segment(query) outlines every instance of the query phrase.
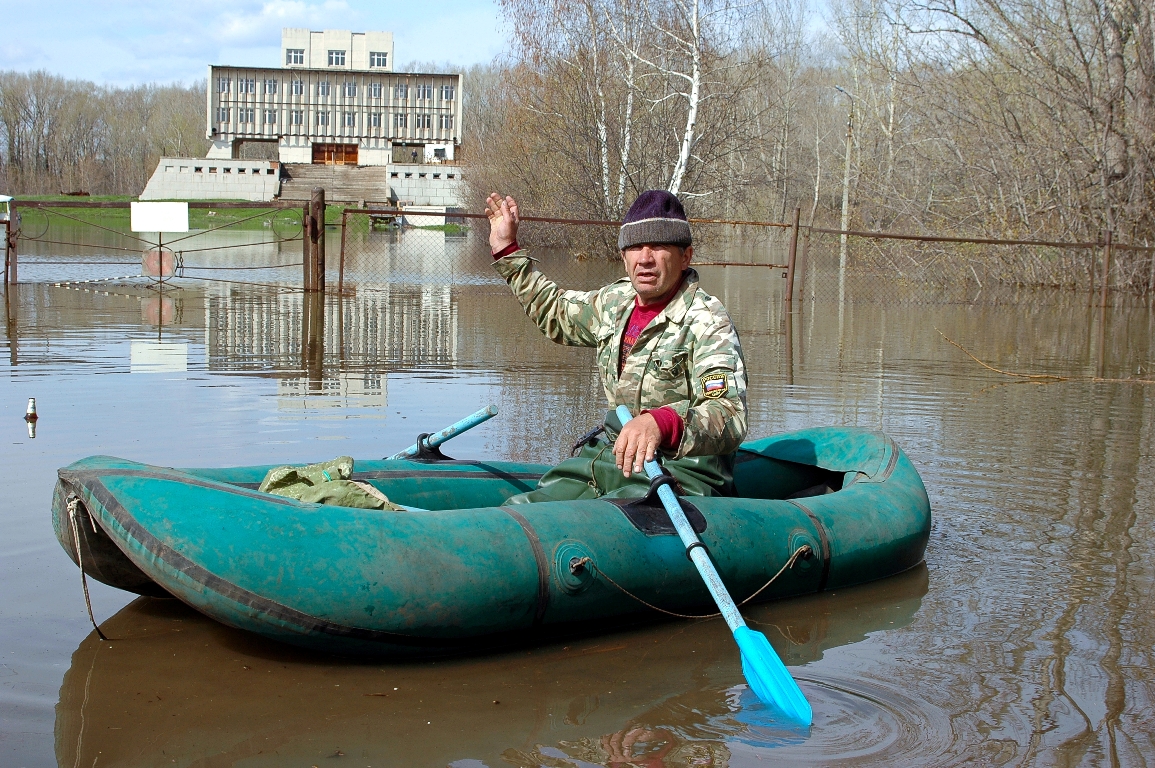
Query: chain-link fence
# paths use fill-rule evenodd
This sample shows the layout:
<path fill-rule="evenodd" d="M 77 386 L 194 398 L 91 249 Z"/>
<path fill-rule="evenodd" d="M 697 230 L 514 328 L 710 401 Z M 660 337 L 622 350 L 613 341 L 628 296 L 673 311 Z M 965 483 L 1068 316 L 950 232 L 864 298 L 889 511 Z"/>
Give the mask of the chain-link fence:
<path fill-rule="evenodd" d="M 178 233 L 132 232 L 129 202 L 30 201 L 16 206 L 15 253 L 6 257 L 5 273 L 11 282 L 49 283 L 83 290 L 108 283 L 136 284 L 140 287 L 177 285 L 189 281 L 300 284 L 303 260 L 302 210 L 298 205 L 221 202 L 189 202 L 189 232 Z"/>
<path fill-rule="evenodd" d="M 740 273 L 739 282 L 763 284 L 784 299 L 786 285 L 793 284 L 795 300 L 924 303 L 1043 302 L 1091 296 L 1102 300 L 1108 291 L 1118 297 L 1155 295 L 1155 248 L 1110 242 L 1072 243 L 1031 240 L 1005 240 L 877 232 L 841 231 L 776 222 L 693 220 L 696 266 L 706 275 L 725 269 Z M 488 285 L 501 283 L 491 267 L 485 218 L 476 214 L 417 214 L 395 209 L 346 209 L 342 215 L 342 238 L 337 273 L 338 286 L 354 290 L 387 283 Z M 549 276 L 568 289 L 593 289 L 623 275 L 616 247 L 617 222 L 524 217 L 519 238 Z"/>
<path fill-rule="evenodd" d="M 706 278 L 724 274 L 729 282 L 761 286 L 760 296 L 780 301 L 791 283 L 795 300 L 903 303 L 1051 302 L 1086 296 L 1121 303 L 1129 298 L 1155 296 L 1155 247 L 1102 240 L 1084 243 L 991 239 L 877 232 L 849 232 L 777 222 L 694 220 L 695 264 Z M 128 202 L 17 201 L 20 222 L 14 238 L 19 260 L 5 274 L 22 282 L 48 282 L 86 289 L 104 282 L 177 285 L 189 281 L 273 285 L 290 290 L 305 287 L 303 266 L 309 253 L 306 218 L 299 203 L 190 202 L 190 232 L 176 235 L 130 232 Z M 487 223 L 482 215 L 421 209 L 342 209 L 327 208 L 326 284 L 331 290 L 367 292 L 398 286 L 501 286 L 489 256 Z M 624 276 L 616 248 L 617 222 L 526 217 L 519 238 L 549 275 L 565 288 L 592 289 Z"/>

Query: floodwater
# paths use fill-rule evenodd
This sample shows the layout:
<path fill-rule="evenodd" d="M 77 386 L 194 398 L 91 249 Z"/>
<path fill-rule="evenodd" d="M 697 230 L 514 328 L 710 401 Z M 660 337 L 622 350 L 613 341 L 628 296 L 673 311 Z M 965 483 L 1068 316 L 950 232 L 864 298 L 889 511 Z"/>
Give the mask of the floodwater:
<path fill-rule="evenodd" d="M 784 658 L 816 710 L 810 731 L 783 729 L 746 691 L 736 650 L 721 621 L 673 621 L 484 656 L 423 663 L 356 662 L 310 654 L 216 624 L 175 601 L 140 598 L 90 581 L 94 613 L 113 642 L 101 642 L 88 624 L 77 570 L 54 539 L 48 510 L 57 468 L 94 453 L 171 466 L 219 466 L 388 455 L 487 403 L 500 405 L 501 415 L 445 447 L 455 457 L 557 461 L 604 408 L 588 351 L 557 347 L 541 338 L 500 284 L 447 278 L 427 264 L 376 281 L 364 273 L 355 295 L 327 297 L 312 339 L 301 294 L 271 286 L 185 280 L 161 294 L 134 282 L 17 285 L 4 297 L 7 320 L 0 381 L 0 451 L 9 488 L 0 505 L 0 764 L 7 766 L 478 766 L 1033 765 L 1148 765 L 1155 760 L 1155 579 L 1153 386 L 1131 383 L 1019 380 L 983 368 L 943 340 L 940 330 L 999 369 L 1077 377 L 1151 378 L 1155 322 L 1147 307 L 1091 308 L 1081 296 L 973 305 L 819 301 L 795 307 L 787 343 L 777 273 L 749 268 L 704 268 L 703 283 L 727 304 L 742 335 L 750 373 L 751 436 L 816 425 L 847 424 L 887 431 L 911 457 L 930 493 L 935 520 L 924 566 L 872 585 L 751 608 L 747 613 Z M 41 418 L 32 440 L 21 417 L 28 397 L 36 397 Z M 22 262 L 21 279 L 51 279 L 53 265 Z M 41 251 L 42 262 L 71 255 Z"/>

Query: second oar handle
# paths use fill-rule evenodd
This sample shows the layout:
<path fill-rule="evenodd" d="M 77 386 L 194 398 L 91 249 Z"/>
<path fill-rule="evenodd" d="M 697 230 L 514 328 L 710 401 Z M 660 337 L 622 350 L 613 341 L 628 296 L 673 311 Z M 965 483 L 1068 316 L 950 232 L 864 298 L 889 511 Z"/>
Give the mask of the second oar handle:
<path fill-rule="evenodd" d="M 705 548 L 687 519 L 675 494 L 668 483 L 659 486 L 658 495 L 687 551 L 688 555 L 697 568 L 731 631 L 746 626 L 744 620 L 725 587 Z M 647 476 L 652 480 L 663 475 L 662 469 L 656 460 L 645 461 L 643 466 Z M 633 418 L 626 406 L 617 406 L 616 414 L 623 427 Z"/>
<path fill-rule="evenodd" d="M 498 406 L 490 405 L 438 432 L 429 435 L 406 449 L 391 456 L 386 460 L 404 459 L 418 455 L 422 448 L 433 449 L 453 438 L 483 423 L 498 414 Z"/>

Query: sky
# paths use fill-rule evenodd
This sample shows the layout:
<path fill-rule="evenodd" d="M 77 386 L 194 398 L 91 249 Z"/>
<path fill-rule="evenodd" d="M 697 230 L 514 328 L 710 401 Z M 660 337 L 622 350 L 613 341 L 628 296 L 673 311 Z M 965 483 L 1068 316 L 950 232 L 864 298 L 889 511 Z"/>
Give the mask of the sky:
<path fill-rule="evenodd" d="M 447 63 L 462 67 L 489 61 L 504 48 L 506 34 L 496 0 L 438 0 L 431 2 L 384 0 L 201 0 L 195 2 L 127 0 L 0 0 L 3 33 L 0 39 L 0 70 L 45 70 L 56 75 L 114 86 L 195 81 L 206 77 L 208 64 L 279 67 L 281 27 L 393 32 L 395 59 L 401 66 L 410 61 Z"/>

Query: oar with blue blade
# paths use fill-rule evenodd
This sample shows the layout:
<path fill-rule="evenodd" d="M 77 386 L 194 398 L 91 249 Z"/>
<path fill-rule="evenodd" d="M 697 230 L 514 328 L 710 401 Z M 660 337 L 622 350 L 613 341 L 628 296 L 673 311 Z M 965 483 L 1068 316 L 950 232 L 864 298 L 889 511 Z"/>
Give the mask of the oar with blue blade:
<path fill-rule="evenodd" d="M 809 726 L 812 721 L 812 707 L 764 635 L 747 627 L 736 605 L 730 596 L 703 545 L 688 521 L 672 489 L 667 484 L 659 487 L 658 494 L 688 553 L 719 608 L 741 651 L 743 671 L 749 686 L 762 702 L 779 710 L 788 718 L 804 726 Z M 644 463 L 645 474 L 652 480 L 662 476 L 662 470 L 656 461 L 651 460 Z M 625 406 L 618 406 L 616 413 L 623 426 L 631 420 L 631 414 Z"/>
<path fill-rule="evenodd" d="M 416 443 L 402 451 L 390 456 L 385 460 L 396 460 L 414 457 L 418 455 L 423 447 L 427 449 L 434 449 L 451 439 L 481 424 L 498 414 L 498 406 L 490 405 L 482 409 L 438 432 L 424 436 Z"/>

